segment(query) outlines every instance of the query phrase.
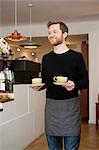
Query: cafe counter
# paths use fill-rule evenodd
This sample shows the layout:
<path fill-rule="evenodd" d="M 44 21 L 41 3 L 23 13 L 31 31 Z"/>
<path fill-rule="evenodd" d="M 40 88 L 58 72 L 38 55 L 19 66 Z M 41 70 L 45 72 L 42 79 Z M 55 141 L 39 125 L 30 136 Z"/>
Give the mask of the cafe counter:
<path fill-rule="evenodd" d="M 29 144 L 34 140 L 44 133 L 44 112 L 46 97 L 46 90 L 38 91 L 34 91 L 31 86 L 30 84 L 17 84 L 19 85 L 14 85 L 13 91 L 14 97 L 14 99 L 7 102 L 2 103 L 3 105 L 3 111 L 0 112 L 0 150 L 22 150 Z"/>

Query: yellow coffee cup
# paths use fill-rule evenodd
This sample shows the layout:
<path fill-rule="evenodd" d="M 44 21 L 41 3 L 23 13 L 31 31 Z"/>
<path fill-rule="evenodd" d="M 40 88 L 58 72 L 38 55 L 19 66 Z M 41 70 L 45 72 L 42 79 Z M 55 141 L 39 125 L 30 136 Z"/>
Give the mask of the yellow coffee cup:
<path fill-rule="evenodd" d="M 69 77 L 59 76 L 54 76 L 53 78 L 54 82 L 60 83 L 64 83 L 67 82 L 68 78 Z"/>

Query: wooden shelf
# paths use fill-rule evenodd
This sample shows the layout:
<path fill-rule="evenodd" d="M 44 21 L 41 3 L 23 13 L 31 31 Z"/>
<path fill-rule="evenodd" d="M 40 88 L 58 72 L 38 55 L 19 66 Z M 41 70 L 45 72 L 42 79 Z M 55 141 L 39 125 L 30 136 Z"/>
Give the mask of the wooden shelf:
<path fill-rule="evenodd" d="M 0 99 L 0 103 L 3 103 L 13 101 L 14 99 L 7 98 L 5 99 Z"/>

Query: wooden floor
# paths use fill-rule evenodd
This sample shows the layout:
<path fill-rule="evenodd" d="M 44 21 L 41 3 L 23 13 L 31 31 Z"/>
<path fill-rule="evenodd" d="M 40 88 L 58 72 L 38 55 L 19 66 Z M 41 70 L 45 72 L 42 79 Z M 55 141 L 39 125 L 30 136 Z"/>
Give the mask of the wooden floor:
<path fill-rule="evenodd" d="M 95 125 L 88 125 L 87 122 L 83 122 L 82 124 L 82 128 L 81 141 L 79 150 L 99 150 L 99 128 L 96 132 L 96 128 Z M 42 135 L 39 139 L 32 143 L 23 150 L 48 150 L 47 145 L 47 144 L 46 140 L 45 135 Z"/>

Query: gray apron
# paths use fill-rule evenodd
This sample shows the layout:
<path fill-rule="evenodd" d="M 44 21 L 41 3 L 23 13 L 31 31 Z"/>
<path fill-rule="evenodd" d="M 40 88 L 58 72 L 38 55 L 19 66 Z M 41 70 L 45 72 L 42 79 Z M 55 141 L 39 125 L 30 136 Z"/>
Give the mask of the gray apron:
<path fill-rule="evenodd" d="M 80 122 L 80 103 L 78 97 L 74 97 L 76 98 L 71 98 L 63 100 L 56 100 L 48 98 L 47 98 L 46 102 L 45 113 L 45 130 L 47 135 L 58 136 L 76 136 L 80 134 L 81 127 Z"/>

